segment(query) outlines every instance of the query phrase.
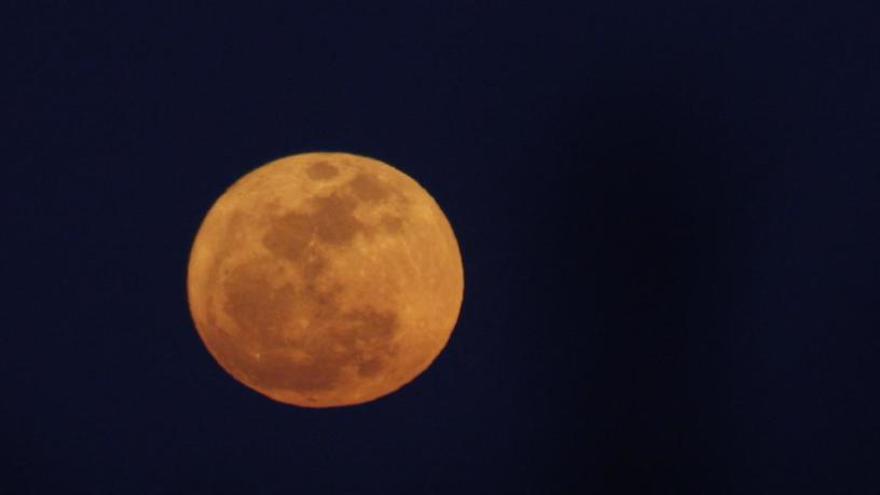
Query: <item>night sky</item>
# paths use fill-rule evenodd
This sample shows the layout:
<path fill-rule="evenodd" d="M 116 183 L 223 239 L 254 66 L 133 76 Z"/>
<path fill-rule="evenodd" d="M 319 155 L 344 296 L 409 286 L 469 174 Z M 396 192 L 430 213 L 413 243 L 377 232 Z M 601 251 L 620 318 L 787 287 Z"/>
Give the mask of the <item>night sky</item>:
<path fill-rule="evenodd" d="M 264 493 L 621 494 L 880 493 L 880 27 L 867 2 L 659 1 L 588 2 L 280 2 L 272 6 L 215 2 L 7 2 L 0 13 L 4 305 L 0 343 L 0 494 L 260 494 Z M 428 371 L 396 394 L 359 407 L 311 411 L 275 403 L 237 383 L 216 364 L 196 334 L 186 300 L 186 269 L 193 238 L 211 203 L 236 179 L 261 164 L 286 155 L 314 150 L 345 151 L 386 160 L 420 182 L 442 206 L 458 236 L 465 267 L 465 297 L 458 326 L 447 348 Z"/>

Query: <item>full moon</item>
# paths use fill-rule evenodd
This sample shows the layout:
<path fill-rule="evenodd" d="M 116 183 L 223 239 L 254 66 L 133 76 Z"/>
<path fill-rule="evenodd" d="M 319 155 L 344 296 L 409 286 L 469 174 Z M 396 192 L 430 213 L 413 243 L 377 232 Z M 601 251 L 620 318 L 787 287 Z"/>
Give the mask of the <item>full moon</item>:
<path fill-rule="evenodd" d="M 353 405 L 371 401 L 396 391 L 426 370 L 447 344 L 459 315 L 463 294 L 463 268 L 458 244 L 447 218 L 429 193 L 410 177 L 382 161 L 350 154 L 321 152 L 295 155 L 265 164 L 240 178 L 211 207 L 197 232 L 190 256 L 187 283 L 189 305 L 198 334 L 219 365 L 242 384 L 281 403 L 317 408 Z"/>

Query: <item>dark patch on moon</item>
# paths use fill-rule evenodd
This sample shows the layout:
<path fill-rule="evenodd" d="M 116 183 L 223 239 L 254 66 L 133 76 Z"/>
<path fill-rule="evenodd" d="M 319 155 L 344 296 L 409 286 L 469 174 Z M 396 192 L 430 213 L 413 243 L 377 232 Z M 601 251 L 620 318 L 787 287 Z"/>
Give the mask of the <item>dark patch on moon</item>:
<path fill-rule="evenodd" d="M 335 193 L 310 200 L 304 209 L 277 216 L 262 239 L 263 244 L 272 254 L 288 261 L 299 270 L 303 282 L 273 290 L 266 282 L 271 276 L 272 261 L 264 262 L 264 266 L 250 264 L 242 265 L 228 275 L 225 286 L 228 302 L 224 309 L 247 336 L 249 350 L 238 348 L 230 343 L 221 351 L 231 368 L 248 371 L 247 377 L 258 387 L 285 389 L 305 393 L 328 391 L 338 385 L 344 369 L 351 368 L 361 377 L 375 377 L 383 371 L 396 352 L 393 340 L 399 326 L 398 316 L 393 312 L 370 307 L 343 310 L 338 301 L 337 290 L 321 289 L 318 280 L 325 275 L 329 255 L 327 249 L 351 244 L 357 234 L 370 230 L 353 215 L 359 201 L 382 199 L 390 193 L 371 176 L 358 176 L 366 179 L 354 179 L 349 196 Z M 295 339 L 286 331 L 301 316 L 308 320 L 304 335 Z M 401 219 L 389 215 L 383 223 L 385 229 L 400 228 Z"/>
<path fill-rule="evenodd" d="M 311 393 L 329 390 L 338 384 L 345 366 L 354 366 L 359 376 L 366 377 L 376 376 L 384 370 L 388 361 L 396 352 L 392 339 L 398 327 L 397 317 L 392 313 L 369 308 L 348 312 L 341 312 L 338 307 L 331 306 L 330 314 L 325 316 L 326 320 L 314 329 L 324 334 L 293 344 L 274 339 L 263 339 L 260 343 L 264 350 L 259 358 L 239 352 L 235 360 L 246 359 L 246 366 L 239 367 L 250 371 L 251 378 L 261 387 L 286 389 L 304 393 Z M 300 351 L 310 358 L 307 362 L 292 361 L 290 351 Z"/>
<path fill-rule="evenodd" d="M 263 377 L 273 386 L 308 392 L 326 389 L 337 383 L 341 373 L 345 367 L 355 365 L 360 376 L 374 376 L 384 369 L 386 360 L 393 355 L 395 351 L 392 340 L 398 326 L 397 318 L 393 313 L 366 308 L 348 312 L 340 312 L 335 306 L 327 321 L 316 330 L 323 331 L 324 335 L 306 342 L 300 349 L 313 358 L 309 363 L 292 363 L 286 359 L 279 363 L 280 373 Z"/>
<path fill-rule="evenodd" d="M 264 246 L 275 255 L 293 262 L 299 262 L 306 253 L 306 249 L 313 235 L 313 228 L 308 216 L 293 211 L 274 221 L 262 240 Z"/>
<path fill-rule="evenodd" d="M 355 200 L 335 193 L 328 196 L 312 200 L 313 210 L 310 214 L 297 211 L 287 213 L 274 221 L 262 240 L 265 247 L 271 252 L 297 265 L 301 265 L 309 245 L 318 241 L 334 245 L 343 245 L 351 242 L 359 231 L 363 231 L 365 227 L 353 214 L 357 204 Z"/>
<path fill-rule="evenodd" d="M 397 233 L 401 231 L 403 226 L 403 222 L 402 218 L 398 216 L 388 215 L 384 215 L 381 219 L 381 223 L 382 227 L 386 232 L 391 233 Z"/>
<path fill-rule="evenodd" d="M 223 364 L 259 388 L 284 389 L 307 393 L 331 390 L 338 384 L 346 367 L 352 367 L 360 377 L 372 377 L 380 374 L 397 352 L 393 339 L 399 328 L 399 322 L 395 312 L 366 307 L 345 311 L 340 308 L 334 292 L 321 292 L 313 289 L 295 290 L 288 285 L 275 290 L 266 283 L 266 266 L 247 264 L 239 267 L 231 273 L 225 284 L 228 301 L 224 309 L 243 333 L 241 338 L 233 340 L 217 329 L 211 346 Z M 294 312 L 307 315 L 315 322 L 306 329 L 312 333 L 294 341 L 285 334 L 285 328 L 291 323 Z M 308 357 L 299 363 L 293 359 L 293 352 Z"/>
<path fill-rule="evenodd" d="M 382 371 L 384 367 L 384 363 L 381 359 L 377 358 L 370 358 L 359 363 L 358 368 L 358 372 L 359 376 L 366 377 L 370 377 L 378 375 Z"/>
<path fill-rule="evenodd" d="M 389 188 L 374 176 L 362 173 L 353 178 L 348 184 L 355 196 L 364 201 L 371 202 L 376 202 L 388 198 L 391 194 Z"/>
<path fill-rule="evenodd" d="M 240 265 L 232 270 L 224 282 L 224 291 L 227 297 L 223 309 L 236 323 L 241 331 L 250 338 L 261 338 L 265 335 L 277 334 L 288 320 L 293 311 L 296 292 L 292 285 L 286 284 L 280 288 L 272 288 L 268 283 L 271 267 L 257 262 Z"/>
<path fill-rule="evenodd" d="M 332 244 L 338 245 L 350 243 L 358 232 L 364 230 L 364 226 L 353 214 L 358 203 L 353 199 L 334 193 L 329 196 L 315 199 L 316 210 L 312 215 L 311 219 L 316 234 L 321 241 Z"/>
<path fill-rule="evenodd" d="M 328 180 L 337 176 L 339 172 L 338 169 L 326 161 L 322 161 L 313 162 L 306 171 L 308 176 L 313 180 Z"/>

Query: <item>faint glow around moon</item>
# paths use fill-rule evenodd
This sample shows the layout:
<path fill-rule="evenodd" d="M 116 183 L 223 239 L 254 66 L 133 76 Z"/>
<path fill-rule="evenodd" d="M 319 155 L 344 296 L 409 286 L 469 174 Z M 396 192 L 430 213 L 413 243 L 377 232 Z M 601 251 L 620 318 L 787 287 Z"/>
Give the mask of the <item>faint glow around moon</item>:
<path fill-rule="evenodd" d="M 277 401 L 307 407 L 333 407 L 367 402 L 394 392 L 421 374 L 443 350 L 457 321 L 463 294 L 463 270 L 458 244 L 448 220 L 432 197 L 413 179 L 383 162 L 349 153 L 319 153 L 299 154 L 271 162 L 245 175 L 224 193 L 211 208 L 198 231 L 191 252 L 187 281 L 190 309 L 199 335 L 219 364 L 241 383 Z"/>

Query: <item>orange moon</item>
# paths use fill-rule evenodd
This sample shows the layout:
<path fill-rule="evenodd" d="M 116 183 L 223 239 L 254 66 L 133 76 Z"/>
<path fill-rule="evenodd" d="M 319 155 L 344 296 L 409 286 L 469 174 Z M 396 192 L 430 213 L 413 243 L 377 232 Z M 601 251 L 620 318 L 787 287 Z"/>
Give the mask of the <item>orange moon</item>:
<path fill-rule="evenodd" d="M 189 305 L 198 334 L 219 365 L 241 383 L 274 400 L 293 405 L 318 408 L 352 405 L 371 401 L 398 390 L 426 370 L 446 346 L 458 318 L 463 295 L 463 269 L 458 243 L 448 220 L 434 199 L 413 179 L 389 165 L 375 159 L 344 153 L 319 152 L 295 155 L 273 161 L 243 176 L 215 201 L 198 230 L 190 255 L 187 283 Z"/>

